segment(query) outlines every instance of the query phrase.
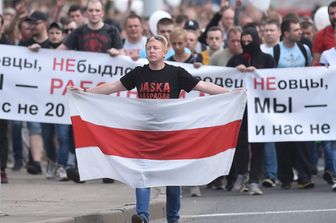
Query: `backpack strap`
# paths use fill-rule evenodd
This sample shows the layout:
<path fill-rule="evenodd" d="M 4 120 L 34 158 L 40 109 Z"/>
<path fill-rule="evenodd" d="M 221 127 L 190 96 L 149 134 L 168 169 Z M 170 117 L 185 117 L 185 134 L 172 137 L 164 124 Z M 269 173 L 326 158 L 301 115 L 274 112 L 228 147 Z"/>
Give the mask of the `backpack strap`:
<path fill-rule="evenodd" d="M 309 66 L 308 55 L 307 51 L 305 47 L 301 42 L 297 42 L 297 44 L 299 48 L 305 59 L 305 66 Z M 278 64 L 280 56 L 280 45 L 278 44 L 273 47 L 273 59 L 274 57 L 276 68 L 278 65 Z"/>
<path fill-rule="evenodd" d="M 305 59 L 305 66 L 309 66 L 308 61 L 308 55 L 305 47 L 303 43 L 299 42 L 297 42 L 297 44 L 300 49 L 300 50 L 303 55 Z"/>

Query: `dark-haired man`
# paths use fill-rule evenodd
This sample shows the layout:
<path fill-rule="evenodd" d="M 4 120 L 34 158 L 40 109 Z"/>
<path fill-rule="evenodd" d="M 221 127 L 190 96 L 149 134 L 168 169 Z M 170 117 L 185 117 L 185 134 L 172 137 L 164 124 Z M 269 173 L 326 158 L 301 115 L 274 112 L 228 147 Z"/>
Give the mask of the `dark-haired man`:
<path fill-rule="evenodd" d="M 126 55 L 130 57 L 134 60 L 138 59 L 140 51 L 144 49 L 145 47 L 146 40 L 147 38 L 142 35 L 143 31 L 142 22 L 142 18 L 134 14 L 130 14 L 126 19 L 125 24 L 126 37 L 123 48 Z"/>
<path fill-rule="evenodd" d="M 87 20 L 85 16 L 84 17 L 84 12 L 83 8 L 79 5 L 75 4 L 76 5 L 71 5 L 68 11 L 68 18 L 76 22 L 77 24 L 77 26 L 81 26 L 87 23 Z"/>
<path fill-rule="evenodd" d="M 312 181 L 312 173 L 310 161 L 311 157 L 310 142 L 277 142 L 276 144 L 278 163 L 278 178 L 281 182 L 281 187 L 284 189 L 290 189 L 293 181 L 293 167 L 298 171 L 298 187 L 302 189 L 306 189 L 314 187 L 314 183 Z M 272 53 L 275 59 L 278 68 L 293 67 L 304 67 L 310 65 L 312 59 L 309 47 L 299 42 L 301 38 L 302 33 L 299 21 L 297 18 L 293 17 L 283 21 L 281 25 L 281 32 L 284 40 L 276 46 L 280 50 L 274 50 Z M 278 56 L 274 54 L 278 51 Z"/>
<path fill-rule="evenodd" d="M 334 32 L 336 25 L 336 1 L 332 1 L 328 6 L 328 16 L 329 14 L 330 25 L 329 25 L 323 29 L 317 32 L 313 41 L 313 45 L 312 49 L 313 53 L 313 64 L 315 65 L 319 65 L 320 55 L 321 57 L 322 52 L 331 48 L 334 47 Z"/>

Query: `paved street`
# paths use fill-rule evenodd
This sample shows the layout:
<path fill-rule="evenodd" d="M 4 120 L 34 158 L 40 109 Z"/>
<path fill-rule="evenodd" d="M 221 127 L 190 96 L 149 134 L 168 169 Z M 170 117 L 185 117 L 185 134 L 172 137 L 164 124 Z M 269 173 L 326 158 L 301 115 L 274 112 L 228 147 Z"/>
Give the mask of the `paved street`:
<path fill-rule="evenodd" d="M 199 198 L 194 198 L 190 197 L 188 188 L 184 188 L 184 196 L 182 202 L 181 223 L 244 223 L 271 223 L 302 223 L 315 223 L 319 222 L 328 223 L 334 223 L 336 220 L 336 193 L 331 191 L 331 187 L 324 182 L 320 177 L 313 177 L 316 184 L 316 188 L 304 190 L 298 189 L 293 184 L 293 189 L 289 190 L 284 190 L 279 187 L 270 189 L 263 189 L 264 195 L 260 196 L 252 196 L 245 193 L 240 193 L 202 189 L 203 196 Z M 162 219 L 150 222 L 154 223 L 162 223 L 167 222 Z"/>
<path fill-rule="evenodd" d="M 79 223 L 83 222 L 88 223 L 93 222 L 98 223 L 102 222 L 116 223 L 127 222 L 125 219 L 129 220 L 131 215 L 135 213 L 135 195 L 133 189 L 119 182 L 111 184 L 103 184 L 101 180 L 97 180 L 89 181 L 83 184 L 77 184 L 69 181 L 65 182 L 61 182 L 53 180 L 47 180 L 44 175 L 33 176 L 28 174 L 23 169 L 19 172 L 15 172 L 8 170 L 9 183 L 1 186 L 1 200 L 0 211 L 8 216 L 0 216 L 0 223 L 26 223 L 43 221 L 62 223 L 74 222 Z M 159 210 L 163 207 L 164 202 L 159 200 L 159 190 L 152 190 L 152 206 L 156 208 L 153 213 L 159 217 L 163 217 L 164 212 Z M 87 220 L 93 218 L 97 220 Z M 54 219 L 59 219 L 59 221 L 53 220 Z M 92 215 L 91 217 L 85 215 Z"/>
<path fill-rule="evenodd" d="M 8 171 L 10 183 L 6 185 L 1 185 L 1 211 L 9 216 L 0 217 L 0 223 L 42 222 L 55 223 L 92 223 L 129 223 L 130 216 L 134 213 L 134 192 L 132 188 L 118 182 L 113 184 L 104 184 L 99 180 L 90 181 L 83 184 L 76 184 L 72 182 L 59 182 L 45 179 L 44 176 L 30 176 L 23 171 L 17 172 Z M 317 222 L 332 223 L 336 222 L 336 193 L 331 191 L 330 185 L 328 185 L 318 176 L 313 179 L 316 184 L 315 188 L 307 190 L 299 190 L 294 184 L 292 189 L 287 191 L 279 188 L 263 189 L 264 195 L 260 196 L 251 196 L 246 193 L 240 193 L 212 190 L 202 188 L 203 197 L 197 198 L 190 197 L 188 188 L 184 186 L 181 213 L 181 223 L 249 223 L 253 222 L 292 223 L 313 223 Z M 166 221 L 162 219 L 164 211 L 164 191 L 161 187 L 161 191 L 154 189 L 152 195 L 153 199 L 151 205 L 153 218 L 151 223 L 165 223 Z M 124 218 L 117 218 L 120 214 L 122 214 Z M 91 218 L 86 217 L 92 214 Z"/>

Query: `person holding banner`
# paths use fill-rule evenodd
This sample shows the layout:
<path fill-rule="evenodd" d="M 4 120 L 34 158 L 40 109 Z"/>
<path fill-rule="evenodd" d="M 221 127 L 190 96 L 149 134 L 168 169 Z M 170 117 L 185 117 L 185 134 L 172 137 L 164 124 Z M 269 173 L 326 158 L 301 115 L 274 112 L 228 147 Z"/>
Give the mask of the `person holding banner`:
<path fill-rule="evenodd" d="M 277 142 L 276 144 L 278 163 L 278 178 L 281 182 L 281 187 L 287 190 L 291 188 L 291 185 L 294 179 L 293 168 L 297 169 L 298 175 L 298 187 L 301 189 L 307 189 L 312 188 L 315 186 L 312 180 L 312 170 L 310 161 L 311 159 L 311 150 L 309 142 L 295 142 Z M 290 67 L 304 67 L 310 65 L 312 60 L 311 52 L 308 46 L 299 42 L 301 40 L 302 32 L 300 26 L 299 19 L 294 16 L 283 21 L 281 25 L 281 32 L 284 39 L 277 45 L 278 51 L 278 55 L 274 55 L 276 51 L 270 52 L 276 59 L 277 63 L 277 67 L 281 68 Z"/>
<path fill-rule="evenodd" d="M 123 47 L 125 54 L 126 55 L 130 57 L 135 61 L 136 60 L 140 57 L 140 51 L 144 49 L 145 47 L 146 40 L 147 38 L 142 35 L 143 31 L 142 18 L 137 15 L 133 14 L 130 14 L 130 15 L 126 17 L 125 22 L 124 28 L 126 32 L 126 38 Z"/>
<path fill-rule="evenodd" d="M 122 47 L 123 45 L 121 39 L 120 34 L 116 27 L 109 25 L 103 22 L 104 12 L 104 3 L 100 0 L 89 0 L 87 3 L 88 24 L 83 25 L 72 31 L 69 35 L 65 40 L 57 49 L 62 50 L 70 50 L 89 51 L 94 52 L 109 53 L 112 57 L 123 53 Z M 77 167 L 67 169 L 67 175 L 69 179 L 77 183 L 81 183 Z M 115 181 L 112 179 L 103 178 L 103 183 L 112 183 Z"/>
<path fill-rule="evenodd" d="M 57 49 L 64 50 L 69 50 L 67 49 L 83 51 L 100 52 L 108 53 L 112 56 L 116 56 L 123 52 L 122 49 L 122 43 L 121 39 L 120 34 L 116 27 L 105 24 L 103 20 L 104 14 L 104 4 L 99 0 L 88 0 L 87 7 L 88 23 L 75 29 Z"/>
<path fill-rule="evenodd" d="M 40 11 L 35 11 L 30 15 L 29 20 L 31 21 L 32 29 L 32 38 L 20 42 L 18 46 L 24 46 L 28 48 L 33 51 L 37 51 L 41 48 L 49 48 L 48 33 L 47 34 L 48 24 L 48 16 L 44 13 Z M 37 122 L 27 122 L 27 126 L 29 131 L 30 139 L 30 150 L 29 161 L 27 165 L 27 172 L 30 174 L 42 174 L 42 169 L 41 164 L 43 152 L 42 130 L 41 124 Z"/>
<path fill-rule="evenodd" d="M 233 187 L 233 190 L 242 192 L 248 190 L 251 195 L 262 195 L 263 193 L 259 187 L 259 181 L 263 178 L 264 156 L 264 143 L 251 143 L 251 150 L 250 171 L 248 176 L 249 153 L 248 144 L 247 112 L 245 111 L 238 140 L 237 149 L 234 158 L 232 168 L 236 171 L 230 171 L 230 175 L 233 175 L 237 174 L 236 181 Z M 256 69 L 274 68 L 275 62 L 273 58 L 268 54 L 263 53 L 260 48 L 261 41 L 256 28 L 252 26 L 244 28 L 240 38 L 243 51 L 242 54 L 234 55 L 228 62 L 227 67 L 235 67 L 242 72 L 252 72 Z M 249 181 L 249 189 L 244 185 Z"/>
<path fill-rule="evenodd" d="M 178 98 L 182 89 L 189 93 L 192 90 L 196 90 L 211 94 L 217 94 L 229 92 L 229 89 L 221 87 L 209 82 L 200 81 L 182 68 L 166 64 L 164 61 L 165 56 L 167 52 L 168 42 L 165 37 L 158 35 L 149 38 L 146 43 L 146 53 L 149 64 L 145 65 L 141 67 L 137 67 L 128 73 L 119 80 L 113 83 L 106 83 L 90 89 L 84 89 L 84 91 L 99 94 L 110 94 L 116 92 L 130 90 L 137 87 L 138 96 L 139 98 L 150 99 L 169 99 Z M 132 223 L 149 223 L 149 212 L 150 188 L 136 188 L 136 208 L 137 214 L 132 216 Z M 180 199 L 181 190 L 180 186 L 167 186 L 166 191 L 167 200 L 166 207 L 167 223 L 177 223 L 179 219 Z M 73 90 L 83 90 L 83 89 L 76 87 L 72 87 Z"/>

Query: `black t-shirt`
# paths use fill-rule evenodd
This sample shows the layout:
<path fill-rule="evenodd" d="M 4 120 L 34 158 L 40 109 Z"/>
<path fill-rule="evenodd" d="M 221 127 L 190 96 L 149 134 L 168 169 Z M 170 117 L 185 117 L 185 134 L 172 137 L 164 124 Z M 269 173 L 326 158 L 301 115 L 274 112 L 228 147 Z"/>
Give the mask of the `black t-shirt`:
<path fill-rule="evenodd" d="M 11 43 L 4 34 L 3 34 L 0 39 L 0 44 L 9 45 L 11 45 Z"/>
<path fill-rule="evenodd" d="M 101 52 L 105 53 L 109 49 L 113 48 L 120 49 L 123 47 L 122 42 L 119 31 L 115 27 L 110 25 L 105 24 L 102 28 L 98 30 L 93 30 L 88 27 L 88 25 L 84 25 L 76 29 L 65 39 L 64 44 L 67 48 L 75 50 L 83 51 L 96 52 Z"/>
<path fill-rule="evenodd" d="M 48 39 L 41 43 L 36 42 L 34 38 L 31 38 L 24 41 L 21 41 L 19 42 L 19 46 L 23 46 L 27 47 L 36 43 L 38 43 L 41 47 L 42 48 L 47 48 L 51 47 L 49 45 L 49 41 Z"/>
<path fill-rule="evenodd" d="M 152 99 L 164 99 L 179 98 L 180 92 L 182 90 L 189 92 L 196 86 L 199 81 L 198 79 L 194 77 L 184 69 L 180 67 L 173 66 L 166 63 L 164 68 L 160 70 L 151 70 L 147 64 L 142 67 L 137 67 L 125 75 L 120 80 L 126 89 L 130 90 L 136 87 L 137 88 L 138 96 L 139 98 Z"/>

